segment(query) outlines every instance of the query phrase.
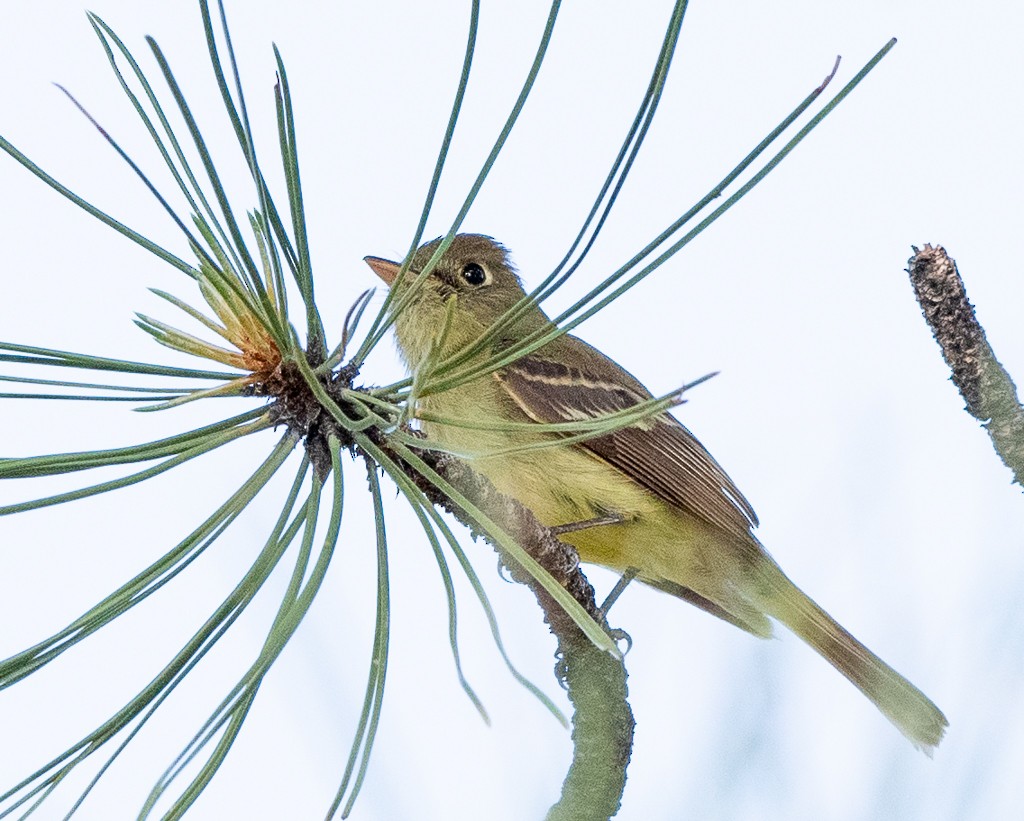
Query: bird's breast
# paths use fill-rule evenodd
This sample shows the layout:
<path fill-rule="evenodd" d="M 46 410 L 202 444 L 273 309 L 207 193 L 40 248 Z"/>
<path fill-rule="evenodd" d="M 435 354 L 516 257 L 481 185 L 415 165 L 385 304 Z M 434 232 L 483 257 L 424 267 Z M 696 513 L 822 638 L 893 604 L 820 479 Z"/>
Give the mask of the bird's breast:
<path fill-rule="evenodd" d="M 490 480 L 500 492 L 512 497 L 531 510 L 542 524 L 549 526 L 572 523 L 614 514 L 628 520 L 640 517 L 658 507 L 657 501 L 649 492 L 590 452 L 576 445 L 561 445 L 553 435 L 520 430 L 491 431 L 438 423 L 423 423 L 426 435 L 470 462 L 474 469 Z M 528 421 L 524 415 L 511 419 L 497 385 L 488 380 L 488 384 L 477 383 L 427 398 L 421 405 L 433 414 L 454 419 L 485 419 L 490 422 Z"/>

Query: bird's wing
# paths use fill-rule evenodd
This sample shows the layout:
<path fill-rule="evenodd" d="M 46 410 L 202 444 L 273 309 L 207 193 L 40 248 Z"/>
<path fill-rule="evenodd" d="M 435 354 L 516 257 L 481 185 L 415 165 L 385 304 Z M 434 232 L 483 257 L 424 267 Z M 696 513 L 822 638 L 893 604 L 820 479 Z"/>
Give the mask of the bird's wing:
<path fill-rule="evenodd" d="M 703 520 L 743 539 L 749 539 L 750 528 L 757 525 L 757 518 L 751 506 L 717 462 L 691 433 L 668 413 L 584 442 L 578 446 L 587 449 L 666 501 Z M 528 417 L 540 423 L 579 421 L 623 410 L 650 399 L 650 395 L 624 370 L 618 379 L 618 369 L 602 375 L 531 354 L 520 359 L 493 374 L 509 396 Z M 614 363 L 603 357 L 602 370 L 608 372 Z"/>

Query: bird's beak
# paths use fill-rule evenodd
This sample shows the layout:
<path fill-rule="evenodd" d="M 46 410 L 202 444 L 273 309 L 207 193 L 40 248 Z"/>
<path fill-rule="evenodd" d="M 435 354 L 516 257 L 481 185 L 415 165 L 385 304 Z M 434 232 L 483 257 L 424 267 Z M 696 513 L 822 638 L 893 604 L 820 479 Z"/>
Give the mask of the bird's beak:
<path fill-rule="evenodd" d="M 399 271 L 400 267 L 398 263 L 378 257 L 368 256 L 363 259 L 375 273 L 390 287 L 394 281 Z"/>

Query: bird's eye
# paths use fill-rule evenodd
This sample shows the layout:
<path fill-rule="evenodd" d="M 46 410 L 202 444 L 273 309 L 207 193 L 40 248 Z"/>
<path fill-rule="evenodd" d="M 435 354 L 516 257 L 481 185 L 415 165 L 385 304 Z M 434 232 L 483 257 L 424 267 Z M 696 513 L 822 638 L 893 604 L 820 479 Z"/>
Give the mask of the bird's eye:
<path fill-rule="evenodd" d="M 466 265 L 462 270 L 461 275 L 468 284 L 474 286 L 478 286 L 484 284 L 487 280 L 487 274 L 483 267 L 478 263 L 472 262 Z"/>

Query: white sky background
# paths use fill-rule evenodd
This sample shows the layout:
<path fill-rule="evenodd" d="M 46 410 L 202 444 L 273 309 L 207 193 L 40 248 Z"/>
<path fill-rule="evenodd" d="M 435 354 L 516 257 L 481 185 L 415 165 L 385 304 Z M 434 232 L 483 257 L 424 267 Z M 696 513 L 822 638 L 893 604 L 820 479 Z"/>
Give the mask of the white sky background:
<path fill-rule="evenodd" d="M 943 243 L 957 260 L 990 339 L 1009 372 L 1024 376 L 1024 280 L 1012 248 L 1021 226 L 1021 11 L 1001 3 L 692 3 L 660 113 L 613 217 L 583 269 L 556 302 L 563 306 L 633 254 L 726 173 L 844 57 L 834 92 L 894 34 L 901 42 L 859 89 L 763 184 L 680 255 L 579 332 L 660 393 L 714 370 L 722 374 L 693 392 L 678 414 L 720 460 L 759 511 L 761 539 L 797 583 L 944 708 L 952 727 L 933 761 L 916 752 L 858 692 L 790 634 L 762 643 L 660 593 L 634 585 L 615 608 L 611 621 L 631 633 L 630 695 L 638 726 L 621 819 L 991 819 L 1012 817 L 1024 797 L 1022 498 L 976 424 L 964 412 L 902 272 L 912 244 Z M 375 284 L 363 255 L 402 256 L 414 228 L 461 67 L 469 4 L 298 2 L 228 4 L 265 169 L 276 157 L 271 39 L 281 47 L 292 83 L 319 301 L 332 335 L 357 293 Z M 461 643 L 467 674 L 493 717 L 486 728 L 454 680 L 443 593 L 430 551 L 400 499 L 390 505 L 393 640 L 383 720 L 356 818 L 537 819 L 556 798 L 571 754 L 568 734 L 506 673 L 467 585 L 460 584 Z M 511 247 L 527 284 L 535 284 L 560 258 L 589 207 L 644 92 L 671 3 L 565 4 L 536 92 L 463 229 L 493 234 Z M 362 699 L 373 615 L 374 549 L 362 467 L 349 469 L 343 542 L 320 599 L 263 689 L 237 747 L 192 818 L 321 818 L 338 783 Z M 0 658 L 44 639 L 167 550 L 235 489 L 273 441 L 270 435 L 115 495 L 0 520 Z M 156 286 L 195 300 L 186 278 L 85 215 L 5 157 L 0 158 L 4 247 L 0 339 L 120 357 L 182 363 L 131 325 L 135 309 L 175 321 L 174 310 L 145 291 Z M 6 7 L 0 31 L 0 132 L 72 188 L 183 255 L 188 251 L 152 198 L 50 82 L 63 82 L 149 171 L 160 169 L 76 1 L 46 0 Z M 230 591 L 278 515 L 271 494 L 176 583 L 33 678 L 0 694 L 0 786 L 11 784 L 79 738 L 141 688 Z M 548 8 L 541 2 L 484 5 L 474 77 L 428 236 L 445 231 L 525 78 Z M 272 591 L 169 704 L 83 807 L 81 818 L 133 818 L 151 785 L 249 662 L 276 603 Z M 251 194 L 212 85 L 196 3 L 101 0 L 92 7 L 120 33 L 161 87 L 142 35 L 160 40 L 245 208 Z M 80 406 L 3 401 L 0 455 L 104 448 L 157 438 L 225 413 L 219 405 L 142 416 L 118 405 Z M 517 665 L 561 703 L 551 672 L 554 644 L 528 591 L 498 580 L 492 551 L 467 541 Z M 365 366 L 365 381 L 385 384 L 401 372 L 387 344 Z M 47 484 L 0 486 L 0 504 L 52 492 Z M 608 572 L 587 571 L 603 595 L 614 581 Z M 59 802 L 38 817 L 58 818 Z"/>

